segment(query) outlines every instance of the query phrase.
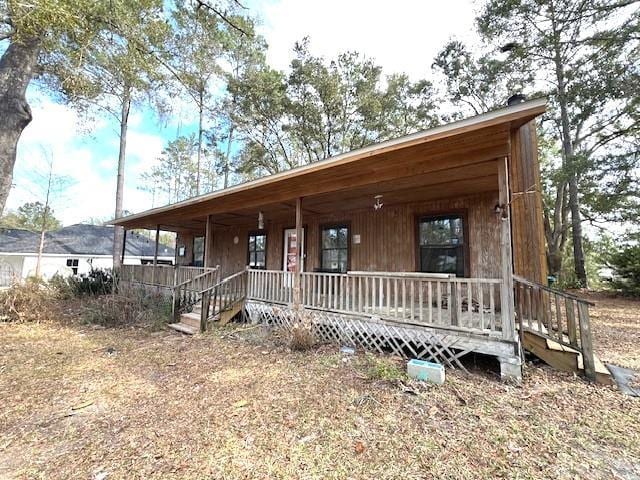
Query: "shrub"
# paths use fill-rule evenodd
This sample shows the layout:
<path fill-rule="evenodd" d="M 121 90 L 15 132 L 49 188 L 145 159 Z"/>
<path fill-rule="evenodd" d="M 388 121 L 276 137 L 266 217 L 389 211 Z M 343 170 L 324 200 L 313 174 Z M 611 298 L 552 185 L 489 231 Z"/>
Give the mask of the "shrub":
<path fill-rule="evenodd" d="M 155 293 L 148 293 L 143 289 L 133 288 L 116 295 L 103 295 L 88 299 L 83 312 L 85 322 L 110 327 L 133 325 L 141 325 L 150 326 L 155 329 L 159 329 L 171 319 L 171 300 L 166 296 Z"/>
<path fill-rule="evenodd" d="M 89 295 L 103 295 L 113 293 L 114 278 L 110 270 L 106 269 L 93 269 L 86 275 L 64 277 L 56 274 L 49 282 L 53 289 L 57 292 L 57 296 L 62 299 L 67 299 Z"/>
<path fill-rule="evenodd" d="M 49 319 L 53 313 L 53 304 L 54 297 L 52 289 L 45 283 L 35 278 L 29 278 L 24 282 L 15 284 L 9 288 L 0 292 L 0 321 L 19 322 L 38 322 Z"/>
<path fill-rule="evenodd" d="M 611 254 L 609 262 L 618 276 L 612 281 L 612 286 L 626 295 L 640 297 L 640 243 L 633 245 L 628 245 Z"/>
<path fill-rule="evenodd" d="M 316 344 L 316 339 L 314 333 L 313 335 L 311 320 L 308 313 L 304 311 L 298 312 L 299 319 L 293 326 L 289 332 L 289 346 L 292 350 L 303 351 L 308 350 Z"/>

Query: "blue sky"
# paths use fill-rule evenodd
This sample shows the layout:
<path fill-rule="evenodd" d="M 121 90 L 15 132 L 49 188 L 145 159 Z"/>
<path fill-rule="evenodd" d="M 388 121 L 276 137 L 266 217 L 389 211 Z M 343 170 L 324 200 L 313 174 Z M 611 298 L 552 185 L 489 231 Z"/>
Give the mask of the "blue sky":
<path fill-rule="evenodd" d="M 388 2 L 372 0 L 330 0 L 311 2 L 296 0 L 253 0 L 246 3 L 261 22 L 260 30 L 269 44 L 268 61 L 273 67 L 286 70 L 294 42 L 306 36 L 310 36 L 312 53 L 332 58 L 344 50 L 356 50 L 376 60 L 386 73 L 405 72 L 414 78 L 428 77 L 433 57 L 446 42 L 453 37 L 469 42 L 474 41 L 473 24 L 475 3 L 471 0 L 420 0 Z M 32 86 L 28 93 L 34 116 L 33 122 L 25 129 L 18 148 L 18 157 L 14 174 L 14 185 L 6 207 L 15 208 L 25 202 L 42 199 L 38 183 L 46 169 L 46 157 L 53 158 L 55 173 L 71 178 L 71 183 L 53 202 L 55 212 L 65 225 L 80 222 L 92 217 L 107 218 L 113 216 L 118 148 L 118 126 L 114 119 L 105 116 L 92 119 L 81 118 L 72 108 L 56 103 L 45 93 Z M 137 213 L 152 206 L 151 195 L 139 189 L 141 175 L 152 166 L 166 144 L 178 135 L 194 132 L 197 113 L 187 100 L 175 101 L 176 112 L 162 124 L 149 109 L 134 108 L 130 114 L 125 177 L 124 208 Z"/>

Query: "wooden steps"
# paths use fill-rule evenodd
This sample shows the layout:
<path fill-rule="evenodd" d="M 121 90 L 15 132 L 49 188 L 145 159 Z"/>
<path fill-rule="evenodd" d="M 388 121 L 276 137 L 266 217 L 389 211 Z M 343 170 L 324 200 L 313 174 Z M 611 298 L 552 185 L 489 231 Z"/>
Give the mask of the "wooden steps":
<path fill-rule="evenodd" d="M 188 325 L 186 325 L 182 323 L 172 323 L 174 324 L 169 324 L 168 327 L 181 333 L 187 334 L 189 335 L 193 335 L 199 332 L 199 328 L 196 329 Z"/>
<path fill-rule="evenodd" d="M 524 348 L 542 360 L 553 368 L 563 371 L 584 374 L 584 367 L 582 355 L 579 351 L 542 336 L 530 331 L 524 331 Z M 596 383 L 608 385 L 613 385 L 613 380 L 611 374 L 604 364 L 596 357 L 594 356 L 596 371 Z"/>
<path fill-rule="evenodd" d="M 192 335 L 200 332 L 201 312 L 200 306 L 195 306 L 192 312 L 180 314 L 180 323 L 169 324 L 169 327 L 182 333 Z M 213 321 L 219 321 L 221 325 L 225 325 L 234 317 L 244 309 L 244 302 L 238 302 L 226 311 L 218 312 L 212 317 Z"/>

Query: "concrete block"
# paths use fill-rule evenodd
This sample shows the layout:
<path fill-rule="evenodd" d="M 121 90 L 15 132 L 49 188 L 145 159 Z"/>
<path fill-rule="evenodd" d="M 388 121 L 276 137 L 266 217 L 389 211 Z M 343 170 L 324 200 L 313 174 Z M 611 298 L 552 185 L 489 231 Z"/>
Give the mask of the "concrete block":
<path fill-rule="evenodd" d="M 412 359 L 407 364 L 407 374 L 411 377 L 419 380 L 428 381 L 439 385 L 444 383 L 445 379 L 445 373 L 443 365 L 418 359 Z"/>

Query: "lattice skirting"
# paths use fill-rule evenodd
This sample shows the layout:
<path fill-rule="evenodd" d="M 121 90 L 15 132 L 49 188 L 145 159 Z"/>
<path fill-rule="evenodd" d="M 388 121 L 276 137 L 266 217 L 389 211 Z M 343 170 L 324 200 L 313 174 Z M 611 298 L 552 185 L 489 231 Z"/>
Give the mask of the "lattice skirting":
<path fill-rule="evenodd" d="M 304 315 L 308 316 L 315 335 L 322 340 L 358 347 L 368 350 L 383 353 L 391 352 L 406 358 L 416 358 L 436 362 L 452 368 L 459 368 L 466 371 L 459 359 L 471 351 L 456 334 L 436 333 L 429 329 L 423 329 L 385 322 L 374 319 L 321 310 L 304 309 Z M 245 308 L 251 322 L 290 328 L 297 322 L 297 313 L 291 308 L 287 306 L 248 301 Z"/>

